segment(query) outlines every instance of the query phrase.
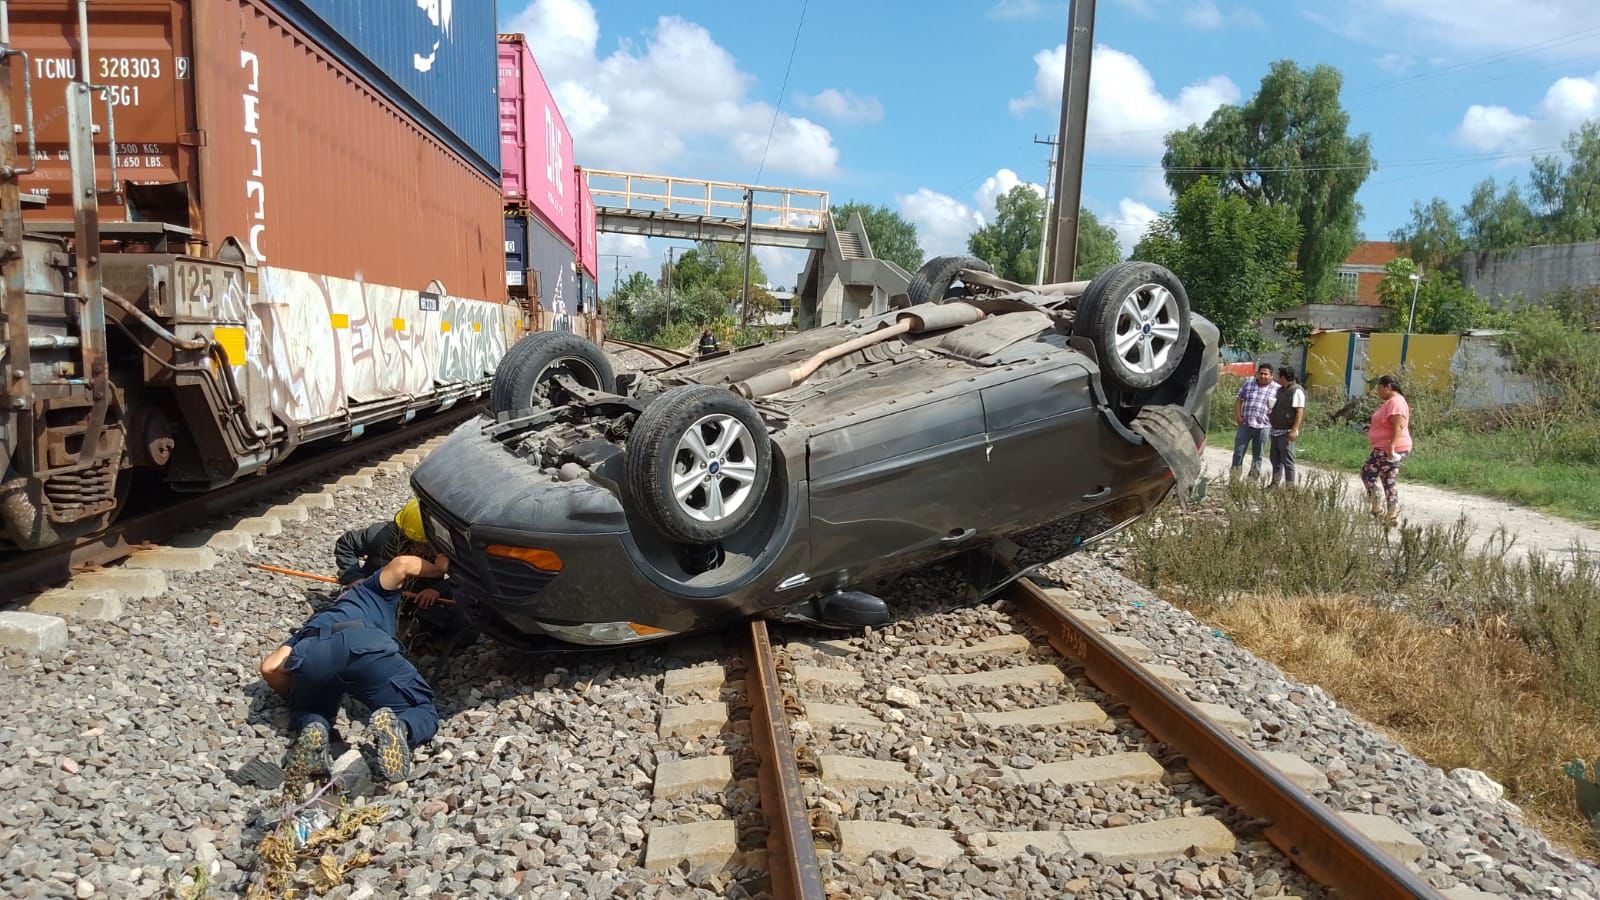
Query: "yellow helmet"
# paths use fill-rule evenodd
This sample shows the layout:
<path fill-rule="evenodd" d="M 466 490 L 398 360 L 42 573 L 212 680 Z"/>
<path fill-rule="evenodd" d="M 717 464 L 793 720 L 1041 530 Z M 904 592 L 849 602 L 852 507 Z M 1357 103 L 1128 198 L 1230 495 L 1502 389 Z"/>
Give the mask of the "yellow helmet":
<path fill-rule="evenodd" d="M 395 515 L 394 522 L 405 537 L 413 542 L 422 542 L 426 540 L 420 508 L 420 503 L 416 498 L 412 498 Z"/>

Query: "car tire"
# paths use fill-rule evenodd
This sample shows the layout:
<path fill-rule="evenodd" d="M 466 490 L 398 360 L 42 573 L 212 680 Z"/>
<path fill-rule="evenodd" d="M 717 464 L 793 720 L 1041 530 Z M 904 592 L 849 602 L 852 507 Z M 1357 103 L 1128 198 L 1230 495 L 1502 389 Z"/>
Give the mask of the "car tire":
<path fill-rule="evenodd" d="M 928 261 L 921 266 L 909 284 L 907 291 L 908 301 L 911 305 L 943 302 L 958 272 L 964 269 L 972 269 L 992 273 L 990 265 L 981 259 L 970 256 L 941 256 Z"/>
<path fill-rule="evenodd" d="M 1091 282 L 1079 302 L 1073 329 L 1074 335 L 1087 337 L 1097 348 L 1103 381 L 1111 390 L 1142 390 L 1157 387 L 1171 377 L 1181 364 L 1190 337 L 1190 304 L 1185 290 L 1178 278 L 1165 268 L 1151 263 L 1128 261 L 1110 267 Z"/>
<path fill-rule="evenodd" d="M 675 387 L 661 394 L 645 409 L 633 426 L 626 453 L 626 489 L 632 506 L 655 530 L 671 540 L 694 545 L 714 544 L 732 535 L 751 520 L 760 505 L 772 474 L 771 445 L 763 422 L 753 405 L 728 389 L 701 385 Z"/>
<path fill-rule="evenodd" d="M 555 374 L 566 373 L 586 387 L 610 392 L 615 390 L 615 375 L 609 360 L 597 346 L 581 337 L 566 332 L 537 332 L 524 338 L 511 348 L 502 359 L 491 386 L 490 409 L 496 415 L 549 404 L 550 399 L 544 386 Z"/>

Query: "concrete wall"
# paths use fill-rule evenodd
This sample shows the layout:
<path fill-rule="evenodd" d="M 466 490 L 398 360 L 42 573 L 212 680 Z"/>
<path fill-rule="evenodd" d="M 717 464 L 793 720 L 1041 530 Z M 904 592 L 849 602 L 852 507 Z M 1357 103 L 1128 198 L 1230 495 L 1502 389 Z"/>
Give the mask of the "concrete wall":
<path fill-rule="evenodd" d="M 1582 243 L 1537 246 L 1510 251 L 1467 252 L 1459 260 L 1463 284 L 1489 300 L 1506 300 L 1519 296 L 1531 300 L 1562 289 L 1600 286 L 1600 240 Z"/>
<path fill-rule="evenodd" d="M 1387 313 L 1387 308 L 1361 305 L 1333 304 L 1309 304 L 1278 313 L 1261 320 L 1258 327 L 1263 338 L 1272 343 L 1286 346 L 1286 338 L 1274 329 L 1274 320 L 1290 319 L 1309 323 L 1321 329 L 1357 329 L 1372 330 L 1383 326 Z M 1275 365 L 1288 364 L 1298 366 L 1302 364 L 1302 354 L 1298 348 L 1289 348 L 1283 351 L 1260 354 L 1260 360 Z"/>

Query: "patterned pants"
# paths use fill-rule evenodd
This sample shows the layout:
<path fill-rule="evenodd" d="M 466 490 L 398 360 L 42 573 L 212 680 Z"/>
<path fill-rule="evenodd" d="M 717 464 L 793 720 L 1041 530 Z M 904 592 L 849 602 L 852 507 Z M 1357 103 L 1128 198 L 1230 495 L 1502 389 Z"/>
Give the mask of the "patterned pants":
<path fill-rule="evenodd" d="M 1398 504 L 1397 478 L 1401 466 L 1408 453 L 1398 453 L 1395 459 L 1391 459 L 1388 450 L 1374 449 L 1360 470 L 1360 476 L 1368 495 L 1375 498 L 1377 496 L 1378 482 L 1381 480 L 1387 505 L 1394 506 Z"/>

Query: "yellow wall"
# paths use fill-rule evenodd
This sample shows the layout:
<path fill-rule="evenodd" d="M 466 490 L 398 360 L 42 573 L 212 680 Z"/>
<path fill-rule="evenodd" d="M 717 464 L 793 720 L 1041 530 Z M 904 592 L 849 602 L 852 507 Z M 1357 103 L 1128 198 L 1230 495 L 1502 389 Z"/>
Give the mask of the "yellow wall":
<path fill-rule="evenodd" d="M 1352 333 L 1324 333 L 1313 336 L 1306 356 L 1305 385 L 1313 387 L 1339 387 L 1344 385 L 1345 375 L 1351 349 Z"/>
<path fill-rule="evenodd" d="M 1451 386 L 1450 364 L 1459 344 L 1458 335 L 1417 334 L 1409 335 L 1388 333 L 1370 335 L 1367 370 L 1369 382 L 1384 374 L 1402 373 L 1408 385 L 1444 390 Z"/>

